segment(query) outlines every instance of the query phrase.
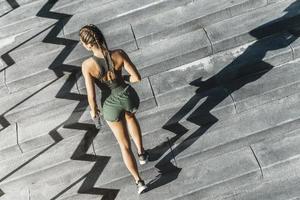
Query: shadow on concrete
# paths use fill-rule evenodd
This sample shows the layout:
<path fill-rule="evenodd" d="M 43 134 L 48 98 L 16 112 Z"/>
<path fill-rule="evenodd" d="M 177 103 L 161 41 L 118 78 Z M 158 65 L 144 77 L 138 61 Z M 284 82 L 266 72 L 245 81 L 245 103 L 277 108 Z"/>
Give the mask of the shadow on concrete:
<path fill-rule="evenodd" d="M 247 84 L 257 80 L 270 71 L 274 66 L 262 60 L 268 52 L 287 47 L 299 37 L 300 16 L 291 17 L 300 9 L 300 2 L 298 1 L 290 5 L 285 11 L 287 12 L 283 17 L 265 24 L 251 31 L 250 34 L 258 40 L 252 44 L 238 57 L 231 63 L 225 67 L 215 75 L 205 81 L 200 78 L 193 81 L 189 84 L 198 87 L 195 93 L 179 111 L 166 122 L 163 128 L 174 133 L 176 135 L 169 139 L 172 147 L 184 134 L 188 133 L 188 129 L 181 125 L 179 121 L 186 117 L 186 120 L 199 126 L 199 128 L 180 143 L 176 145 L 174 149 L 170 151 L 167 142 L 148 150 L 155 155 L 151 157 L 152 161 L 159 159 L 164 154 L 168 151 L 170 152 L 160 160 L 155 166 L 160 172 L 158 176 L 149 182 L 149 190 L 159 187 L 176 179 L 182 169 L 176 163 L 176 156 L 180 154 L 198 140 L 200 136 L 207 132 L 218 120 L 211 112 L 214 108 L 235 91 Z M 204 102 L 198 107 L 196 107 L 197 103 L 206 97 Z M 175 160 L 174 164 L 170 161 Z"/>
<path fill-rule="evenodd" d="M 54 195 L 51 199 L 53 200 L 58 198 L 67 191 L 77 184 L 81 184 L 78 193 L 101 195 L 103 200 L 108 200 L 115 199 L 119 191 L 114 189 L 96 188 L 94 186 L 97 180 L 108 162 L 110 157 L 104 156 L 98 156 L 94 153 L 89 155 L 87 152 L 93 144 L 93 140 L 98 133 L 98 130 L 92 125 L 88 123 L 79 123 L 80 118 L 88 106 L 86 95 L 72 93 L 71 90 L 76 84 L 78 78 L 81 72 L 80 68 L 70 65 L 64 64 L 64 61 L 77 45 L 78 41 L 62 38 L 58 38 L 57 35 L 62 31 L 63 27 L 70 19 L 73 16 L 49 11 L 55 5 L 58 0 L 48 0 L 37 14 L 36 16 L 41 17 L 55 19 L 59 20 L 55 24 L 49 27 L 2 55 L 1 58 L 6 62 L 7 66 L 4 70 L 13 65 L 15 62 L 8 54 L 43 32 L 50 28 L 53 28 L 51 30 L 43 40 L 42 42 L 60 45 L 65 45 L 65 47 L 48 67 L 55 72 L 57 78 L 45 86 L 3 113 L 0 118 L 0 122 L 2 126 L 2 130 L 11 124 L 5 119 L 4 115 L 8 112 L 24 102 L 56 81 L 60 78 L 65 75 L 65 72 L 71 73 L 65 83 L 55 97 L 65 99 L 78 101 L 78 104 L 68 119 L 49 132 L 49 134 L 53 140 L 53 143 L 38 153 L 30 159 L 4 177 L 0 179 L 0 182 L 4 181 L 16 172 L 53 147 L 64 139 L 58 131 L 58 128 L 62 127 L 67 129 L 78 130 L 82 130 L 86 131 L 85 135 L 79 144 L 72 156 L 70 159 L 91 162 L 95 162 L 95 164 L 89 172 L 71 184 L 67 187 L 62 189 L 59 193 Z"/>
<path fill-rule="evenodd" d="M 69 90 L 69 96 L 63 95 L 63 99 L 75 100 L 80 101 L 68 119 L 62 123 L 64 129 L 65 128 L 76 130 L 83 130 L 87 131 L 85 135 L 79 144 L 72 156 L 71 159 L 84 161 L 95 162 L 95 164 L 89 172 L 63 190 L 52 198 L 52 200 L 59 198 L 63 194 L 82 180 L 83 181 L 77 193 L 84 193 L 89 194 L 102 195 L 102 199 L 115 199 L 119 191 L 119 190 L 100 188 L 95 188 L 94 186 L 96 182 L 109 160 L 109 157 L 103 156 L 98 156 L 95 154 L 87 154 L 88 149 L 90 148 L 94 139 L 98 133 L 98 130 L 94 128 L 94 125 L 82 123 L 78 122 L 83 113 L 88 106 L 86 95 L 71 93 L 71 89 L 76 83 L 76 81 L 70 84 L 66 80 L 66 84 L 61 88 L 62 94 Z M 50 11 L 51 9 L 58 0 L 49 0 L 38 13 L 37 16 L 48 18 L 53 18 L 59 20 L 54 28 L 50 32 L 42 42 L 61 45 L 65 45 L 65 47 L 51 64 L 48 68 L 54 71 L 57 76 L 62 76 L 66 72 L 71 72 L 74 76 L 81 71 L 79 67 L 63 64 L 63 63 L 66 58 L 72 51 L 78 43 L 78 41 L 62 38 L 58 38 L 57 36 L 64 26 L 70 19 L 73 16 L 64 14 L 52 12 Z M 61 98 L 59 91 L 55 98 Z"/>
<path fill-rule="evenodd" d="M 177 146 L 169 153 L 160 160 L 156 165 L 159 170 L 159 175 L 149 183 L 149 190 L 156 188 L 171 182 L 177 178 L 182 169 L 171 162 L 178 155 L 191 145 L 215 123 L 219 120 L 209 112 L 232 93 L 247 84 L 258 79 L 274 67 L 262 60 L 267 52 L 285 47 L 292 43 L 296 38 L 295 33 L 292 34 L 287 33 L 278 35 L 276 40 L 270 43 L 264 43 L 264 40 L 256 42 L 250 46 L 243 54 L 217 74 L 206 81 L 199 79 L 190 84 L 199 87 L 196 94 L 162 127 L 175 133 L 175 136 L 171 138 L 166 144 L 158 146 L 151 150 L 157 153 L 151 160 L 157 160 L 189 130 L 179 124 L 179 120 L 186 116 L 195 106 L 201 99 L 207 97 L 204 103 L 200 106 L 189 116 L 187 120 L 200 126 L 201 127 Z M 54 44 L 65 45 L 65 47 L 50 65 L 49 69 L 53 70 L 57 76 L 49 85 L 63 76 L 65 72 L 71 73 L 67 81 L 57 94 L 55 98 L 61 98 L 71 100 L 77 100 L 78 104 L 67 120 L 48 133 L 53 138 L 53 144 L 44 149 L 29 160 L 0 180 L 1 182 L 53 147 L 64 139 L 58 131 L 60 127 L 76 130 L 82 130 L 86 131 L 85 135 L 77 147 L 71 158 L 71 159 L 95 163 L 90 171 L 56 194 L 50 199 L 57 199 L 66 192 L 79 183 L 80 187 L 78 193 L 102 195 L 102 199 L 115 199 L 119 190 L 100 188 L 93 187 L 111 157 L 99 156 L 95 154 L 88 154 L 87 152 L 93 145 L 93 141 L 99 131 L 92 125 L 87 123 L 79 123 L 79 120 L 87 106 L 86 96 L 71 92 L 72 88 L 76 83 L 80 69 L 75 66 L 63 64 L 64 61 L 79 41 L 56 37 L 72 16 L 50 11 L 58 0 L 49 0 L 38 13 L 37 16 L 46 18 L 57 19 L 59 22 L 47 28 L 53 28 L 42 42 Z M 255 38 L 261 39 L 271 33 L 277 33 L 280 27 L 285 30 L 293 27 L 296 21 L 299 21 L 298 17 L 286 20 L 283 18 L 260 27 L 250 32 Z M 244 65 L 246 59 L 248 61 L 254 58 L 256 62 L 251 64 L 251 70 Z M 1 124 L 7 127 L 9 124 L 2 113 L 0 120 Z M 10 66 L 15 62 L 9 57 L 1 56 Z M 295 3 L 288 8 L 293 11 L 299 7 L 299 3 Z M 47 85 L 23 101 L 18 104 L 19 105 L 38 92 L 44 89 Z M 7 56 L 12 50 L 4 54 Z"/>
<path fill-rule="evenodd" d="M 15 60 L 10 56 L 10 53 L 14 51 L 28 42 L 54 26 L 55 25 L 51 25 L 34 35 L 28 39 L 22 42 L 18 45 L 6 52 L 0 56 L 3 61 L 5 62 L 6 66 L 0 70 L 1 73 L 10 67 L 15 64 Z M 32 94 L 22 100 L 21 101 L 5 111 L 6 112 L 1 113 L 0 118 L 0 123 L 1 127 L 0 131 L 4 130 L 6 128 L 11 125 L 7 120 L 5 117 L 5 115 L 23 103 L 35 95 L 55 82 L 60 78 L 58 76 L 58 78 L 45 85 L 45 86 L 36 91 Z"/>
<path fill-rule="evenodd" d="M 0 14 L 0 18 L 8 14 L 17 8 L 21 6 L 16 2 L 18 1 L 14 0 L 6 0 L 9 5 L 10 5 L 12 9 L 6 12 L 1 15 Z"/>

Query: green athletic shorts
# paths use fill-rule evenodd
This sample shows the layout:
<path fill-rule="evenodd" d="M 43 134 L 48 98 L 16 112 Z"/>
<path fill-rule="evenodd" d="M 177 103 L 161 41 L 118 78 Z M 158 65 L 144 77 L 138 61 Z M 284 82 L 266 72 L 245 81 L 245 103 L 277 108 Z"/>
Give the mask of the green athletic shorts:
<path fill-rule="evenodd" d="M 134 89 L 131 85 L 126 84 L 125 86 L 120 86 L 110 91 L 102 91 L 101 104 L 101 109 L 103 116 L 104 119 L 108 121 L 118 121 L 124 117 L 125 111 L 130 111 L 128 112 L 134 113 L 136 112 L 139 106 L 140 102 L 138 95 Z"/>

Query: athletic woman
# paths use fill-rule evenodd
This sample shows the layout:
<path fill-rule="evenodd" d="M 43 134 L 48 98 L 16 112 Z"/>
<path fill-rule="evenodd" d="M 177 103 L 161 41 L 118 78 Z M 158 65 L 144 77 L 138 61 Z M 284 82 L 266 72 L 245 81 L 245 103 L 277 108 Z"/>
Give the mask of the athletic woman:
<path fill-rule="evenodd" d="M 148 160 L 149 154 L 143 147 L 141 132 L 140 127 L 135 115 L 140 103 L 140 100 L 134 88 L 128 83 L 139 82 L 141 78 L 139 73 L 134 65 L 122 50 L 116 50 L 112 51 L 108 50 L 100 30 L 93 24 L 83 26 L 80 30 L 80 41 L 85 48 L 93 53 L 93 55 L 82 63 L 82 74 L 84 76 L 91 116 L 94 119 L 100 115 L 105 120 L 112 131 L 118 142 L 120 147 L 124 163 L 135 180 L 139 193 L 143 192 L 146 188 L 145 182 L 141 178 L 139 174 L 135 158 L 131 149 L 131 145 L 128 133 L 129 132 L 137 148 L 139 160 L 140 164 L 146 164 Z M 101 99 L 100 108 L 97 106 L 95 90 L 95 83 L 101 90 Z M 122 75 L 122 68 L 123 66 L 129 75 Z"/>

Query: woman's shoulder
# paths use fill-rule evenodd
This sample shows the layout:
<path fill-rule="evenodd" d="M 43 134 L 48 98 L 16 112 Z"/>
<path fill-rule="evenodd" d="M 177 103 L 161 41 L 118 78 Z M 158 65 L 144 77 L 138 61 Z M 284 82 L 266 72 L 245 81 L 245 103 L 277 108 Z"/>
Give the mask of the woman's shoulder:
<path fill-rule="evenodd" d="M 93 64 L 91 56 L 90 58 L 85 59 L 82 63 L 82 70 L 88 70 Z"/>
<path fill-rule="evenodd" d="M 117 60 L 119 60 L 123 58 L 124 51 L 121 49 L 117 49 L 113 50 L 110 50 L 110 54 L 112 58 L 112 59 Z"/>
<path fill-rule="evenodd" d="M 110 54 L 113 61 L 116 67 L 117 65 L 118 67 L 116 68 L 122 67 L 122 65 L 124 57 L 124 51 L 121 49 L 117 49 L 115 50 L 110 50 Z"/>

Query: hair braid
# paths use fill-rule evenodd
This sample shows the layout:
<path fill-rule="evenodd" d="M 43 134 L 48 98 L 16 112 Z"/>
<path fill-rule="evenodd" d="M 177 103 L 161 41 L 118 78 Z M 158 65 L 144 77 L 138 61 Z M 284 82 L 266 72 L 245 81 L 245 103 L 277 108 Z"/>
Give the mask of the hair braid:
<path fill-rule="evenodd" d="M 80 29 L 80 37 L 82 38 L 83 42 L 92 44 L 93 45 L 97 45 L 98 48 L 100 48 L 104 56 L 104 58 L 109 68 L 108 70 L 112 72 L 114 75 L 115 77 L 114 65 L 111 58 L 109 51 L 104 41 L 100 38 L 102 35 L 101 31 L 98 28 L 98 27 L 93 24 L 89 24 L 84 26 Z M 111 77 L 110 78 L 111 80 Z"/>

